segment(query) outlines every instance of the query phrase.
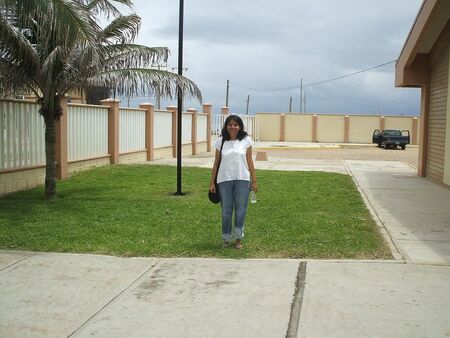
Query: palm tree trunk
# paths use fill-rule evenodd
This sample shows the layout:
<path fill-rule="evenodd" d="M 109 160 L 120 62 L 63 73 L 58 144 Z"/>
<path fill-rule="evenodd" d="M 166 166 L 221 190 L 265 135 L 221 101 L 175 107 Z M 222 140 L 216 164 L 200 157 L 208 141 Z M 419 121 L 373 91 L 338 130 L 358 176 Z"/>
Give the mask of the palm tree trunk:
<path fill-rule="evenodd" d="M 45 191 L 46 198 L 50 199 L 54 198 L 56 194 L 56 120 L 53 118 L 48 118 L 45 124 L 45 141 L 46 163 Z"/>

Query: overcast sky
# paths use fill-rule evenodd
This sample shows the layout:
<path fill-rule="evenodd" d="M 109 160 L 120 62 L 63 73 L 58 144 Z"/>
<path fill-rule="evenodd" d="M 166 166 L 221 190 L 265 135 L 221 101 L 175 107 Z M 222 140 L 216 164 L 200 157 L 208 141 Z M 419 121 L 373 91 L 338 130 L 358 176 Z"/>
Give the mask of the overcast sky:
<path fill-rule="evenodd" d="M 307 112 L 322 113 L 345 113 L 356 114 L 417 115 L 419 111 L 420 90 L 413 88 L 394 88 L 395 63 L 353 76 L 320 85 L 306 87 L 311 83 L 334 78 L 382 64 L 397 59 L 423 0 L 269 0 L 230 0 L 226 1 L 210 0 L 186 0 L 184 22 L 184 67 L 189 68 L 183 74 L 193 80 L 201 89 L 205 102 L 212 103 L 215 112 L 225 105 L 226 81 L 231 81 L 229 103 L 232 113 L 245 113 L 247 96 L 250 95 L 249 112 L 287 112 L 289 107 L 289 97 L 293 99 L 292 110 L 297 113 L 300 108 L 300 89 L 278 89 L 299 86 L 301 77 L 305 87 Z M 178 16 L 179 0 L 135 0 L 134 10 L 142 17 L 142 26 L 136 42 L 150 46 L 168 46 L 171 53 L 167 68 L 177 67 L 178 41 Z M 200 109 L 199 102 L 188 102 L 184 106 Z M 140 101 L 155 101 L 154 97 L 140 100 L 132 100 L 130 105 L 136 105 Z M 163 102 L 164 106 L 171 103 L 176 102 Z"/>

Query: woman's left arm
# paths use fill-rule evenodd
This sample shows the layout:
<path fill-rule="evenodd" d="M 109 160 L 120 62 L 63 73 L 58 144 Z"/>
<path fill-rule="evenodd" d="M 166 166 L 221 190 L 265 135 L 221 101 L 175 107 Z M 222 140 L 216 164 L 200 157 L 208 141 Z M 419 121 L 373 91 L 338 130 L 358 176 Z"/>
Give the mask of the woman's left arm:
<path fill-rule="evenodd" d="M 247 148 L 246 158 L 247 162 L 251 177 L 251 186 L 253 191 L 257 192 L 258 190 L 256 176 L 256 174 L 252 157 L 252 147 L 250 146 L 251 147 Z"/>

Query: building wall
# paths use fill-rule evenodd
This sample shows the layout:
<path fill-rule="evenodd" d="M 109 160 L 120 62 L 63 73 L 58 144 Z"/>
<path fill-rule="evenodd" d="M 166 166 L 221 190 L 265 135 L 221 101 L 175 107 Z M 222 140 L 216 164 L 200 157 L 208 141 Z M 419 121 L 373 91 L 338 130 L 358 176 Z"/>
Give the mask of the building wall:
<path fill-rule="evenodd" d="M 430 56 L 430 95 L 429 108 L 428 131 L 427 159 L 426 168 L 426 176 L 441 183 L 443 182 L 444 174 L 445 144 L 446 134 L 448 81 L 449 63 L 449 42 L 447 34 L 442 34 L 431 51 Z"/>
<path fill-rule="evenodd" d="M 449 68 L 447 80 L 447 105 L 446 132 L 445 148 L 444 171 L 444 183 L 448 186 L 450 186 L 450 85 L 450 50 L 448 54 L 449 57 L 448 62 Z"/>

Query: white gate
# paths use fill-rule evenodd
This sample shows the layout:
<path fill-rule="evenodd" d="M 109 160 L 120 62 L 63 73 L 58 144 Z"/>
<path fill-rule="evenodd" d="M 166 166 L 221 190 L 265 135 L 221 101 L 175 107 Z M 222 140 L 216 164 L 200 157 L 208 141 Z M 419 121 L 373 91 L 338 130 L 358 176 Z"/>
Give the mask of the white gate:
<path fill-rule="evenodd" d="M 238 115 L 242 120 L 244 124 L 244 129 L 254 141 L 259 141 L 259 130 L 258 117 L 254 115 Z M 213 114 L 213 120 L 211 134 L 212 132 L 212 141 L 213 141 L 220 136 L 224 123 L 226 119 L 229 115 L 219 114 Z"/>

